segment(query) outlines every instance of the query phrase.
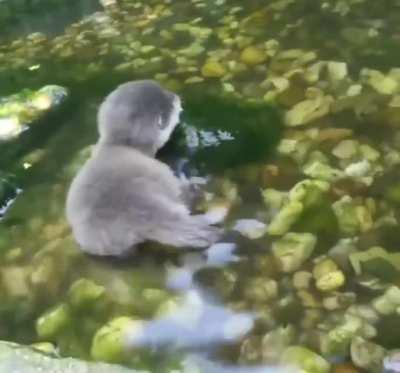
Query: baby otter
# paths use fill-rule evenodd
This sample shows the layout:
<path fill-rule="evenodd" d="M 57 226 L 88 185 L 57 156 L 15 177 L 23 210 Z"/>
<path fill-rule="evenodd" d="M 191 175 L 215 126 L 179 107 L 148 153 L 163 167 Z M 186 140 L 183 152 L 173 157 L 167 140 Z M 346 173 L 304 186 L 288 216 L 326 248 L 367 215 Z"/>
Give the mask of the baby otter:
<path fill-rule="evenodd" d="M 168 166 L 155 159 L 156 152 L 166 143 L 179 121 L 181 101 L 177 95 L 163 88 L 154 81 L 144 80 L 125 83 L 109 94 L 101 105 L 98 114 L 99 139 L 93 154 L 74 179 L 68 193 L 66 207 L 66 214 L 76 240 L 85 252 L 96 255 L 111 256 L 125 256 L 133 252 L 137 244 L 147 241 L 153 241 L 177 247 L 206 248 L 219 238 L 220 232 L 217 227 L 210 226 L 206 218 L 201 215 L 191 215 L 184 198 L 183 185 Z"/>

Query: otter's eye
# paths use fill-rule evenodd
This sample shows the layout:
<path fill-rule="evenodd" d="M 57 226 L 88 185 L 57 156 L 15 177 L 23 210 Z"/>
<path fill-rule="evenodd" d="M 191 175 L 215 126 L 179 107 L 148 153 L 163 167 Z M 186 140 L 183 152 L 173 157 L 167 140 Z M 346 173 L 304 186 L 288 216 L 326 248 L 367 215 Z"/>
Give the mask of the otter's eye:
<path fill-rule="evenodd" d="M 157 123 L 160 128 L 162 128 L 163 122 L 162 121 L 162 117 L 160 116 L 159 115 Z"/>

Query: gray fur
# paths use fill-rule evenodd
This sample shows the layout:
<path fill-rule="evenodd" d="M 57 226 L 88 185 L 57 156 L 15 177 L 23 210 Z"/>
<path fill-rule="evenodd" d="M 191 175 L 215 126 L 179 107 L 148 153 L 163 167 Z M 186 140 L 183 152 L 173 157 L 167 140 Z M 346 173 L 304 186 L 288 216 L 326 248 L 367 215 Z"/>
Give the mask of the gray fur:
<path fill-rule="evenodd" d="M 207 221 L 200 215 L 191 215 L 184 201 L 182 186 L 169 167 L 154 158 L 155 152 L 162 147 L 178 122 L 180 107 L 179 97 L 161 87 L 153 81 L 139 81 L 123 84 L 110 94 L 101 105 L 98 116 L 100 139 L 92 156 L 74 179 L 68 193 L 66 209 L 67 217 L 76 239 L 84 251 L 97 255 L 123 256 L 132 253 L 136 244 L 150 240 L 177 247 L 191 247 L 198 248 L 207 247 L 219 238 L 219 229 L 208 225 Z"/>

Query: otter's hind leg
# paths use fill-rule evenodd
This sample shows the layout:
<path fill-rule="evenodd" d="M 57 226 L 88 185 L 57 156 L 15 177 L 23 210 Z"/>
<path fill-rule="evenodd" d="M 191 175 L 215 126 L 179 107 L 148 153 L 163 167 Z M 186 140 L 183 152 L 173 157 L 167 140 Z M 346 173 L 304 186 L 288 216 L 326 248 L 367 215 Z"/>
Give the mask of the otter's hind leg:
<path fill-rule="evenodd" d="M 166 222 L 154 228 L 151 233 L 151 239 L 167 245 L 178 247 L 206 248 L 218 241 L 222 234 L 222 229 L 217 227 L 208 225 L 203 216 L 197 215 L 192 216 L 188 215 L 188 216 Z"/>
<path fill-rule="evenodd" d="M 76 224 L 73 228 L 74 234 L 82 250 L 92 255 L 126 257 L 134 255 L 136 245 L 139 241 L 135 233 L 129 224 L 119 221 L 115 221 L 111 222 L 93 218 L 94 222 L 83 222 L 80 224 Z"/>

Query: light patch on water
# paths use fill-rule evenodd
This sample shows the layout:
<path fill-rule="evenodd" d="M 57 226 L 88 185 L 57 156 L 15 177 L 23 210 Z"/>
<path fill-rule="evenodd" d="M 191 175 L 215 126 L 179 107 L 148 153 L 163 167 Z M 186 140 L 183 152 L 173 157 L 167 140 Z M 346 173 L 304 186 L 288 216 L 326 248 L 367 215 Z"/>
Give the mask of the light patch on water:
<path fill-rule="evenodd" d="M 15 137 L 21 133 L 23 129 L 23 127 L 19 121 L 17 117 L 11 117 L 9 118 L 1 118 L 0 121 L 0 140 L 7 140 Z"/>
<path fill-rule="evenodd" d="M 234 254 L 235 249 L 236 251 L 237 245 L 233 243 L 226 243 L 220 242 L 222 243 L 217 243 L 213 245 L 208 249 L 206 254 L 207 256 L 207 265 L 214 266 L 223 267 L 227 264 L 232 262 L 236 262 L 240 260 L 240 257 Z"/>
<path fill-rule="evenodd" d="M 186 125 L 185 127 L 185 131 L 186 143 L 187 147 L 190 148 L 194 149 L 199 147 L 200 142 L 199 137 L 196 130 L 192 127 Z"/>
<path fill-rule="evenodd" d="M 217 132 L 218 134 L 219 139 L 223 141 L 231 141 L 235 140 L 235 139 L 231 133 L 227 131 L 218 130 Z"/>
<path fill-rule="evenodd" d="M 204 215 L 205 218 L 209 224 L 217 224 L 223 222 L 226 217 L 228 214 L 229 210 L 228 206 L 220 205 L 215 205 L 210 208 Z"/>
<path fill-rule="evenodd" d="M 206 251 L 204 255 L 198 253 L 185 255 L 184 257 L 182 266 L 176 266 L 169 263 L 166 267 L 166 285 L 169 289 L 182 291 L 193 288 L 193 277 L 194 273 L 203 268 L 210 267 L 223 267 L 227 264 L 240 261 L 240 257 L 234 254 L 237 247 L 237 245 L 233 243 L 227 243 L 222 242 L 211 245 Z"/>
<path fill-rule="evenodd" d="M 201 145 L 205 147 L 216 146 L 220 144 L 220 142 L 218 138 L 213 131 L 205 131 L 203 130 L 199 132 L 202 142 L 201 140 Z"/>
<path fill-rule="evenodd" d="M 176 266 L 169 263 L 166 267 L 166 285 L 169 289 L 174 290 L 188 290 L 193 287 L 193 276 L 196 271 L 206 266 L 206 261 L 204 257 L 200 254 L 196 253 L 188 253 L 183 258 L 183 262 L 182 266 Z"/>
<path fill-rule="evenodd" d="M 133 349 L 138 347 L 175 349 L 192 350 L 200 348 L 213 348 L 218 345 L 232 344 L 248 333 L 252 328 L 254 323 L 255 315 L 248 313 L 236 313 L 215 302 L 211 302 L 205 298 L 201 291 L 195 289 L 187 292 L 183 297 L 182 303 L 174 313 L 174 314 L 148 321 L 143 322 L 143 328 L 140 334 L 133 330 L 131 332 L 127 331 L 125 339 L 125 346 L 129 349 Z"/>
<path fill-rule="evenodd" d="M 16 195 L 14 198 L 10 198 L 3 206 L 0 206 L 0 221 L 5 214 L 7 210 L 13 203 L 19 194 L 22 193 L 23 190 L 19 188 L 17 188 L 16 191 Z"/>

